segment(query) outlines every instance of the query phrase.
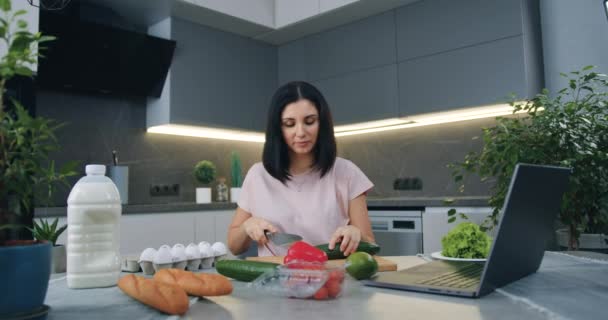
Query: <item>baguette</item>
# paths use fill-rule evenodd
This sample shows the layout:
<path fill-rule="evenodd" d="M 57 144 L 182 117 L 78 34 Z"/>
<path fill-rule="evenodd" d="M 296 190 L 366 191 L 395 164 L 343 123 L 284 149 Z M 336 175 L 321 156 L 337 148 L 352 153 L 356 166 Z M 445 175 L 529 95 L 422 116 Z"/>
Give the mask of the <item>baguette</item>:
<path fill-rule="evenodd" d="M 118 287 L 127 295 L 145 304 L 168 314 L 173 314 L 182 315 L 186 313 L 189 307 L 189 299 L 185 291 L 178 286 L 164 283 L 160 283 L 156 281 L 142 277 L 130 274 L 121 278 L 118 282 Z"/>
<path fill-rule="evenodd" d="M 154 280 L 160 282 L 178 285 L 190 295 L 202 297 L 207 296 L 218 296 L 230 294 L 232 292 L 233 288 L 231 281 L 227 278 L 221 275 L 204 273 L 194 273 L 178 269 L 160 269 L 154 276 Z"/>

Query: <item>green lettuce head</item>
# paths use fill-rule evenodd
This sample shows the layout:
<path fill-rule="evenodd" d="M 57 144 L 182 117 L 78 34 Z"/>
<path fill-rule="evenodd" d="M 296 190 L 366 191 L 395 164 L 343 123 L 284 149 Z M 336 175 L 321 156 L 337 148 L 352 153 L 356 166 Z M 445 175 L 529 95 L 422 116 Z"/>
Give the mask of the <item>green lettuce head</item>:
<path fill-rule="evenodd" d="M 489 252 L 492 240 L 485 232 L 481 231 L 477 224 L 470 222 L 463 222 L 458 225 L 442 238 L 442 244 L 443 248 L 442 255 L 447 257 L 462 258 L 486 258 Z"/>

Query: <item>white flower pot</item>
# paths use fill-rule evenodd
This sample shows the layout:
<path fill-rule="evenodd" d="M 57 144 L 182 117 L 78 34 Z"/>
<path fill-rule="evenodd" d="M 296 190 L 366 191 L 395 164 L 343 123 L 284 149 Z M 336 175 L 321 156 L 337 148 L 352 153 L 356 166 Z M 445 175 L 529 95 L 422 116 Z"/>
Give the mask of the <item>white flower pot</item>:
<path fill-rule="evenodd" d="M 607 236 L 602 234 L 593 234 L 581 233 L 579 239 L 579 249 L 584 250 L 608 250 Z M 559 229 L 556 231 L 557 241 L 560 246 L 564 248 L 568 248 L 569 240 L 569 233 L 568 229 Z"/>
<path fill-rule="evenodd" d="M 232 187 L 230 191 L 230 201 L 234 203 L 238 202 L 238 200 L 241 190 L 241 188 L 236 188 Z"/>
<path fill-rule="evenodd" d="M 211 188 L 196 188 L 196 203 L 211 203 Z"/>

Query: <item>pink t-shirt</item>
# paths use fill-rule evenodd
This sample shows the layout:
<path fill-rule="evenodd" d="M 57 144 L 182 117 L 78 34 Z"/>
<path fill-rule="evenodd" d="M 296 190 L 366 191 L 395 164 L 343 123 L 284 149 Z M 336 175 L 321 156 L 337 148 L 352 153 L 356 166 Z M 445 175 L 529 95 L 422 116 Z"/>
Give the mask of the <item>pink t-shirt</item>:
<path fill-rule="evenodd" d="M 238 201 L 238 206 L 256 217 L 262 218 L 270 222 L 282 232 L 301 235 L 304 241 L 316 245 L 329 242 L 332 235 L 337 228 L 348 224 L 349 220 L 348 210 L 349 201 L 373 188 L 373 184 L 357 166 L 348 160 L 337 157 L 333 168 L 321 179 L 319 171 L 313 170 L 294 176 L 284 184 L 270 175 L 265 169 L 262 163 L 257 163 L 252 166 L 246 175 Z M 260 247 L 257 253 L 261 256 L 271 255 L 266 248 Z"/>

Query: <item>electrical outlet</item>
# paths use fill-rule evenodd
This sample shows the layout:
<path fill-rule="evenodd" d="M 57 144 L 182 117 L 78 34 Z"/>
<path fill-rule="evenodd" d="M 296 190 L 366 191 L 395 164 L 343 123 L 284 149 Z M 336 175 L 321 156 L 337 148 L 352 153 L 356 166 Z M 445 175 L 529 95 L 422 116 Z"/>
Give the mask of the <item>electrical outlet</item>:
<path fill-rule="evenodd" d="M 179 194 L 180 189 L 179 184 L 152 184 L 154 185 L 150 185 L 150 195 L 154 197 L 159 196 L 178 196 Z"/>
<path fill-rule="evenodd" d="M 393 189 L 396 190 L 422 190 L 423 185 L 422 183 L 422 179 L 418 177 L 404 177 L 400 178 L 396 178 L 393 183 Z"/>

